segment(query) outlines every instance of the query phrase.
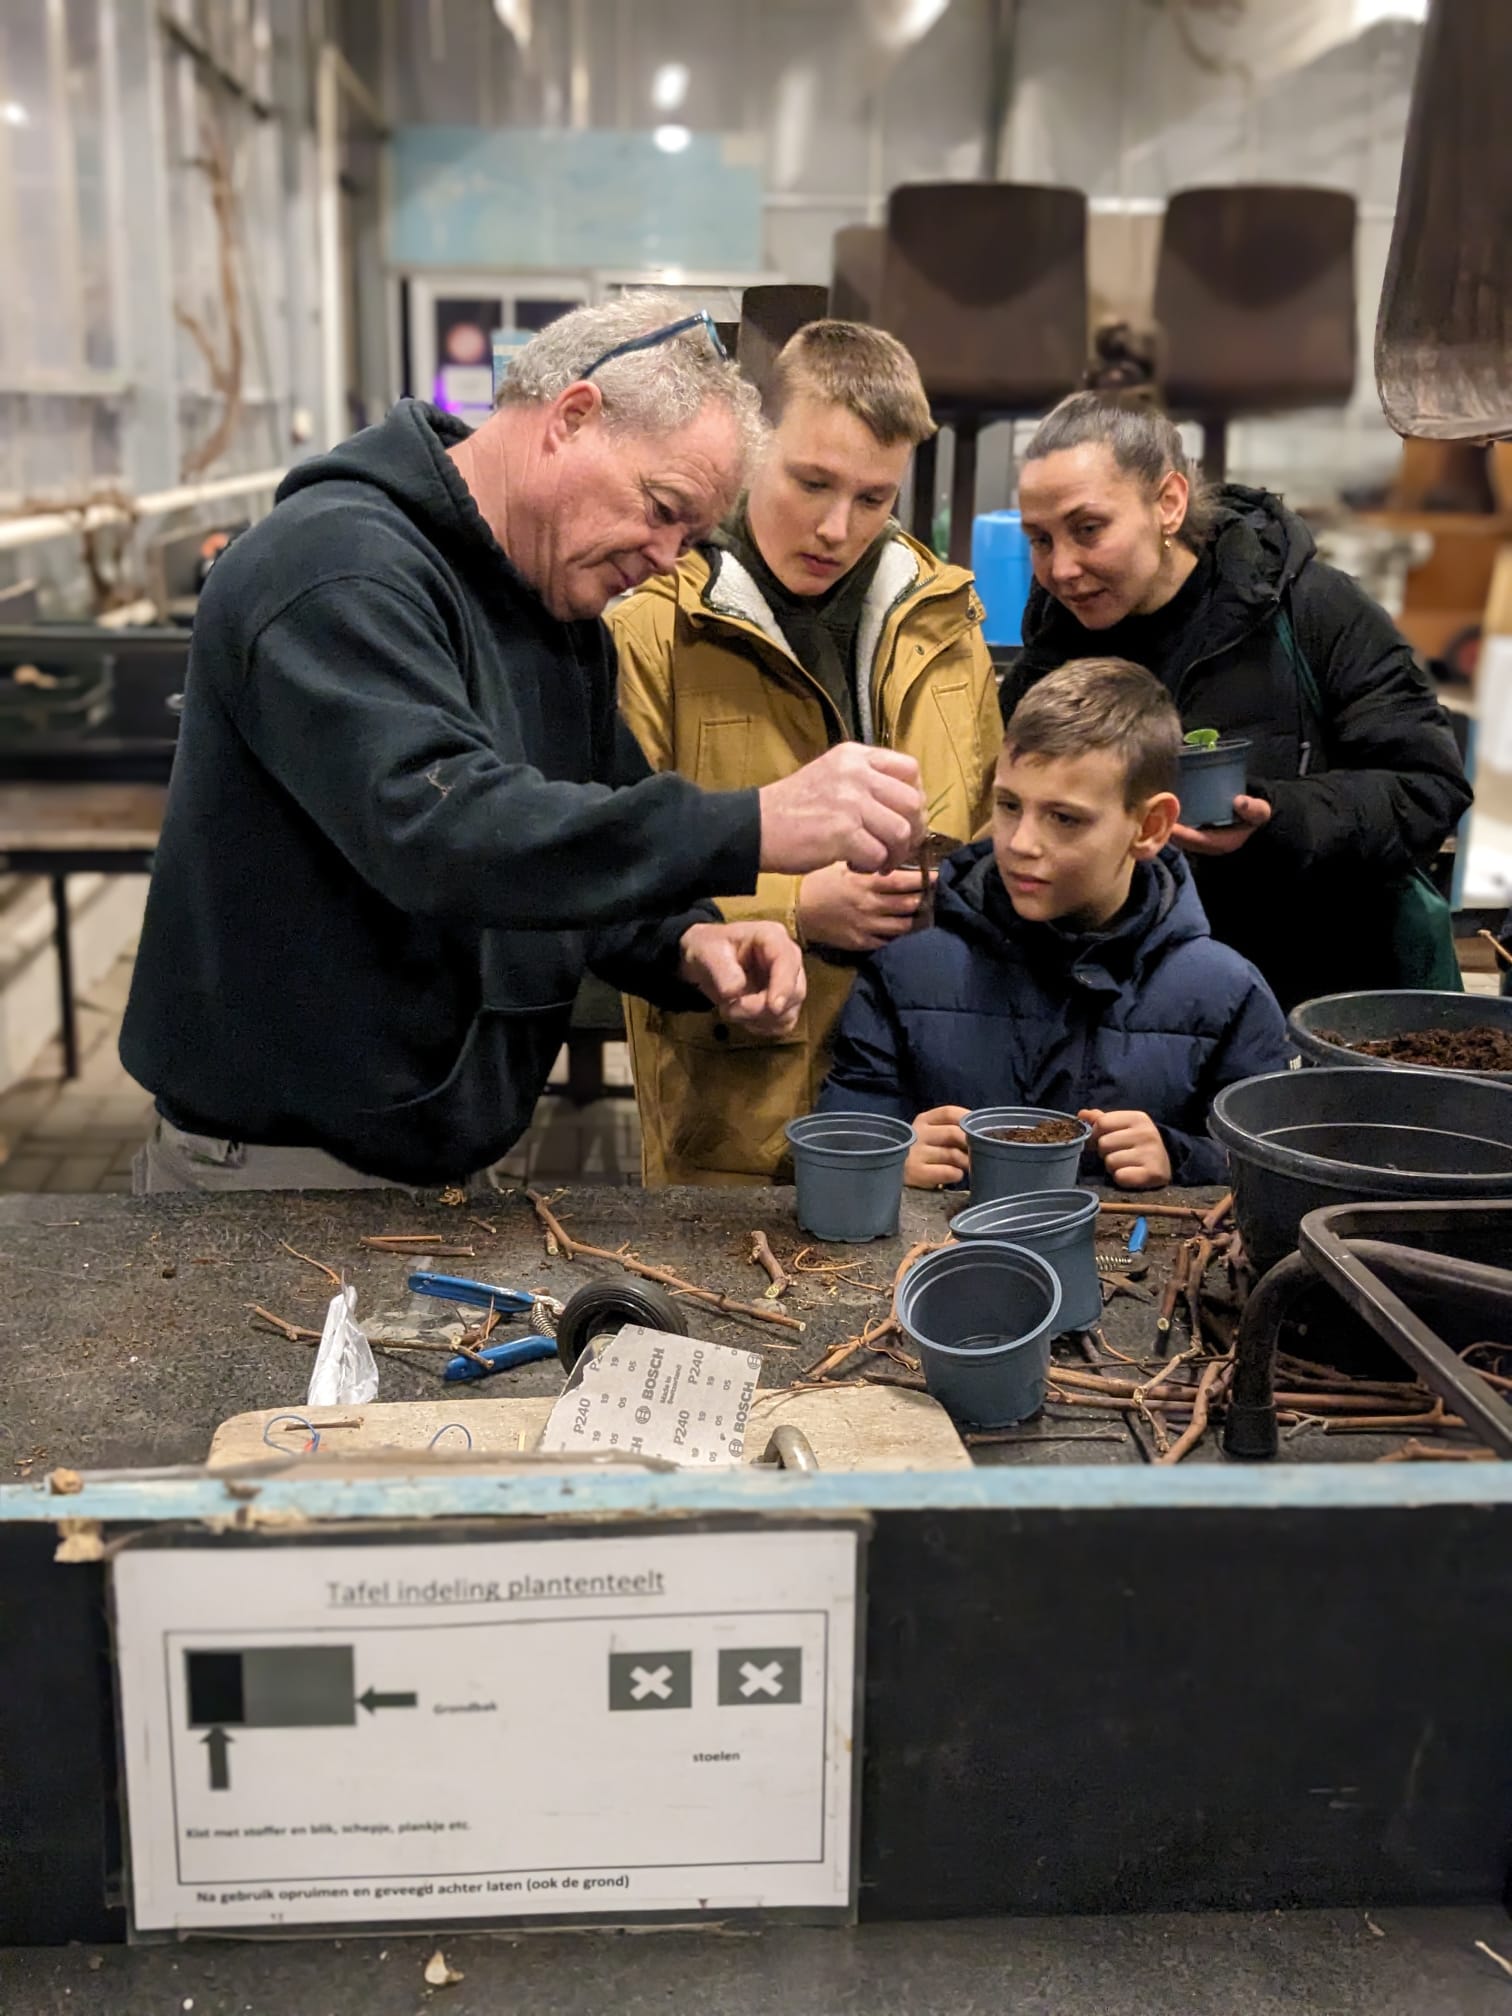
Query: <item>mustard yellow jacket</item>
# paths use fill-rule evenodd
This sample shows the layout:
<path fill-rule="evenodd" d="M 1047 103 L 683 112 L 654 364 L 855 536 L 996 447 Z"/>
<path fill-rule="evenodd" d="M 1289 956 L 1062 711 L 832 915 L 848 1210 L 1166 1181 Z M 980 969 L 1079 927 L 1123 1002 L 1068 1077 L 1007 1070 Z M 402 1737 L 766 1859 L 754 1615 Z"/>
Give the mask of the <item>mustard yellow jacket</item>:
<path fill-rule="evenodd" d="M 620 709 L 652 764 L 719 791 L 769 785 L 822 754 L 845 733 L 833 703 L 793 656 L 748 570 L 726 550 L 691 552 L 674 575 L 658 578 L 626 598 L 607 616 L 618 649 Z M 805 960 L 809 993 L 799 1026 L 787 1039 L 756 1038 L 702 1013 L 669 1013 L 627 998 L 626 1015 L 643 1136 L 643 1169 L 646 1183 L 770 1183 L 789 1174 L 784 1124 L 812 1107 L 828 1067 L 830 1039 L 851 984 L 852 970 L 811 953 Z M 865 739 L 912 754 L 920 764 L 931 826 L 965 840 L 977 836 L 989 818 L 991 776 L 1002 734 L 994 677 L 981 631 L 982 608 L 968 571 L 942 563 L 900 530 L 894 530 L 869 590 L 857 636 L 856 663 L 870 668 L 860 698 Z M 721 900 L 727 919 L 776 919 L 797 938 L 798 876 L 762 874 L 755 895 Z"/>

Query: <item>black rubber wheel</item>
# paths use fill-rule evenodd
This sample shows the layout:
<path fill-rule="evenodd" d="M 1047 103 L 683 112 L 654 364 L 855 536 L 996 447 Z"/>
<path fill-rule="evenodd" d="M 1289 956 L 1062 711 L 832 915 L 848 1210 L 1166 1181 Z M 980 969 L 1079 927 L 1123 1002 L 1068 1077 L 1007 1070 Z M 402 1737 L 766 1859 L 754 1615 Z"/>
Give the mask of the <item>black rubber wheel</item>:
<path fill-rule="evenodd" d="M 633 1324 L 685 1337 L 689 1331 L 683 1309 L 666 1290 L 652 1283 L 593 1281 L 575 1291 L 567 1301 L 556 1329 L 557 1353 L 564 1369 L 570 1373 L 593 1338 Z"/>

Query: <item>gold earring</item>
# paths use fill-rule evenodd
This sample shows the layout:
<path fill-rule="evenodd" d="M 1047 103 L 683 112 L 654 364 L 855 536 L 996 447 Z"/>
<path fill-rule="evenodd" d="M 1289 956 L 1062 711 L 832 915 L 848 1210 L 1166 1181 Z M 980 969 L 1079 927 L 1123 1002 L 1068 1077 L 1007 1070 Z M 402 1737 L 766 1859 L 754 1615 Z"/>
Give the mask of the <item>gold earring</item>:
<path fill-rule="evenodd" d="M 1163 546 L 1165 549 L 1169 549 L 1171 545 L 1171 539 L 1169 535 L 1165 535 L 1163 539 Z"/>

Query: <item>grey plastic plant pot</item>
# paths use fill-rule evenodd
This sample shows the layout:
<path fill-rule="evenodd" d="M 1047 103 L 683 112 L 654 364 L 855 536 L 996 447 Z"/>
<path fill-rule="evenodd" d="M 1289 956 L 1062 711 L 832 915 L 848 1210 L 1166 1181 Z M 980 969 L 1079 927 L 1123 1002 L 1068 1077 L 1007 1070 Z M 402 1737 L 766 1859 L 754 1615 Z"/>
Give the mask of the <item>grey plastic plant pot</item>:
<path fill-rule="evenodd" d="M 1403 1034 L 1439 1030 L 1460 1031 L 1484 1028 L 1512 1033 L 1512 998 L 1442 991 L 1406 989 L 1340 993 L 1300 1003 L 1288 1017 L 1288 1032 L 1308 1065 L 1419 1071 L 1443 1068 L 1366 1055 L 1347 1046 L 1354 1042 L 1392 1038 Z M 1455 1067 L 1455 1073 L 1512 1085 L 1512 1071 L 1476 1071 Z M 1324 1033 L 1343 1038 L 1342 1044 L 1327 1040 Z"/>
<path fill-rule="evenodd" d="M 1246 792 L 1248 755 L 1252 745 L 1248 737 L 1231 737 L 1207 748 L 1183 746 L 1181 751 L 1179 785 L 1182 825 L 1201 828 L 1232 827 L 1236 822 L 1232 801 Z"/>
<path fill-rule="evenodd" d="M 1209 1133 L 1229 1154 L 1236 1213 L 1247 1253 L 1263 1272 L 1297 1247 L 1301 1219 L 1309 1212 L 1336 1204 L 1403 1201 L 1438 1202 L 1512 1197 L 1512 1088 L 1476 1075 L 1423 1071 L 1324 1067 L 1262 1075 L 1230 1085 L 1217 1095 L 1209 1119 Z"/>
<path fill-rule="evenodd" d="M 904 1276 L 895 1300 L 896 1319 L 918 1352 L 928 1390 L 960 1426 L 990 1428 L 1013 1426 L 1034 1416 L 1043 1408 L 1052 1339 L 1059 1328 L 1060 1282 L 1046 1258 L 1010 1243 L 980 1240 L 942 1248 L 921 1258 Z"/>
<path fill-rule="evenodd" d="M 863 1112 L 827 1112 L 800 1117 L 788 1123 L 785 1132 L 793 1154 L 796 1190 L 796 1214 L 799 1226 L 824 1242 L 856 1243 L 893 1235 L 898 1231 L 904 1167 L 915 1138 L 913 1126 L 889 1116 Z"/>
<path fill-rule="evenodd" d="M 1100 1200 L 1094 1191 L 1076 1188 L 1039 1192 L 973 1205 L 951 1220 L 950 1230 L 959 1241 L 1005 1241 L 1041 1256 L 1053 1267 L 1061 1286 L 1060 1330 L 1065 1331 L 1091 1330 L 1100 1322 L 1103 1308 L 1101 1279 L 1097 1269 L 1095 1239 Z"/>
<path fill-rule="evenodd" d="M 1062 1190 L 1075 1184 L 1083 1150 L 1092 1128 L 1071 1115 L 1044 1109 L 996 1107 L 973 1110 L 962 1123 L 971 1155 L 970 1188 L 973 1205 L 1019 1196 L 1033 1191 Z M 1080 1129 L 1076 1140 L 1065 1143 L 997 1142 L 986 1137 L 991 1131 L 1006 1128 L 1032 1128 L 1046 1120 L 1070 1120 Z"/>

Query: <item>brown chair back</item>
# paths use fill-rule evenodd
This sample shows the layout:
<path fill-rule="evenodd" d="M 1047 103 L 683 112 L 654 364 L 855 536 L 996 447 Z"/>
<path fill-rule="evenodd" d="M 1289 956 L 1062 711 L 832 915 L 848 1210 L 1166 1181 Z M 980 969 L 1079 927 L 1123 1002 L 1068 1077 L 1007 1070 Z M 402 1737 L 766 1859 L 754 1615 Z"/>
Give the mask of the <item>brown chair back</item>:
<path fill-rule="evenodd" d="M 738 361 L 743 374 L 763 395 L 773 360 L 799 328 L 828 315 L 828 290 L 822 286 L 789 284 L 765 284 L 744 289 L 737 352 Z"/>
<path fill-rule="evenodd" d="M 1348 402 L 1353 389 L 1356 363 L 1355 198 L 1347 193 L 1312 187 L 1240 185 L 1186 190 L 1171 197 L 1165 213 L 1156 277 L 1155 314 L 1163 336 L 1165 398 L 1171 412 L 1204 419 Z"/>
<path fill-rule="evenodd" d="M 1041 412 L 1079 384 L 1087 355 L 1086 198 L 1081 192 L 1061 188 L 995 183 L 902 185 L 889 197 L 878 321 L 913 352 L 932 403 L 941 412 L 1013 415 Z"/>

